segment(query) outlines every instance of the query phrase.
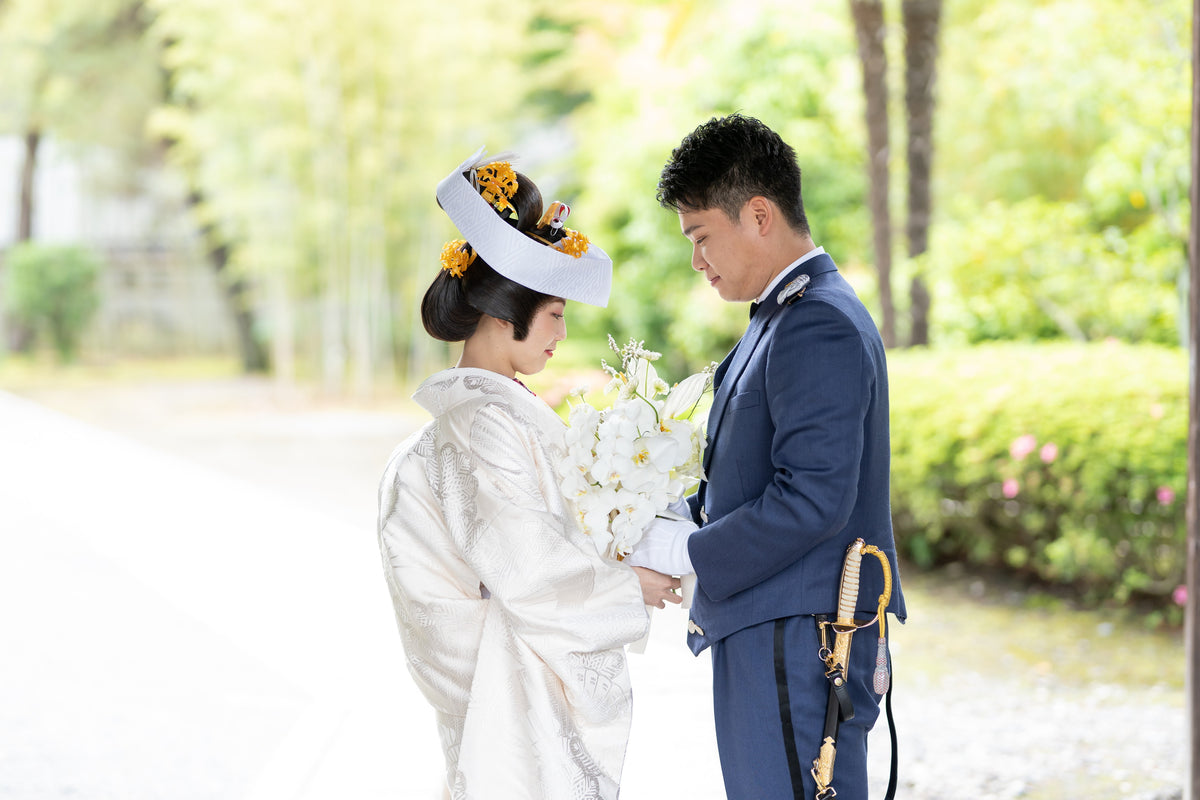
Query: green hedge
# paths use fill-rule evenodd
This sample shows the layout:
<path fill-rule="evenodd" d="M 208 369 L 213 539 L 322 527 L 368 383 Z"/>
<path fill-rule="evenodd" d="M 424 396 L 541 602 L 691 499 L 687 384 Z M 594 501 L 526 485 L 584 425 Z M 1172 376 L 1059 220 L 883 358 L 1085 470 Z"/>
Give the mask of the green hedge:
<path fill-rule="evenodd" d="M 1093 344 L 984 345 L 947 351 L 896 351 L 889 354 L 893 461 L 891 502 L 900 552 L 921 567 L 957 561 L 980 567 L 1011 569 L 1043 581 L 1072 587 L 1088 605 L 1153 598 L 1166 618 L 1178 618 L 1175 592 L 1185 578 L 1188 367 L 1186 353 L 1174 348 L 1106 342 Z"/>
<path fill-rule="evenodd" d="M 6 274 L 3 297 L 7 309 L 18 323 L 27 326 L 36 334 L 48 335 L 61 361 L 71 361 L 78 352 L 85 330 L 100 305 L 97 283 L 101 266 L 97 256 L 81 247 L 26 242 L 13 246 L 5 256 Z"/>

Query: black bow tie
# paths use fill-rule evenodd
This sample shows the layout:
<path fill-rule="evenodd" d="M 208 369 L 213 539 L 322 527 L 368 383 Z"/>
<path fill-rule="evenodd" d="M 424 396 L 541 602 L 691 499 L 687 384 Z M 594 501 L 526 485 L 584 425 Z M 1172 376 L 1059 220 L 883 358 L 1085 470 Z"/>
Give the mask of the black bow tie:
<path fill-rule="evenodd" d="M 749 317 L 752 319 L 757 311 L 761 303 L 755 301 L 750 304 Z"/>

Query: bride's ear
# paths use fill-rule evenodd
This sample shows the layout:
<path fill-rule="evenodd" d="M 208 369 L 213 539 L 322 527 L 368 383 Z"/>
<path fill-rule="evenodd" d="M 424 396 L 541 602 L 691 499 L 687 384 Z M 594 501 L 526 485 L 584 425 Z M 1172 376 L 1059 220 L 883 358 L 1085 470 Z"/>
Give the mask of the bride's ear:
<path fill-rule="evenodd" d="M 511 334 L 513 327 L 512 323 L 508 321 L 485 313 L 481 313 L 479 322 L 476 330 L 481 331 L 485 329 L 493 329 Z"/>

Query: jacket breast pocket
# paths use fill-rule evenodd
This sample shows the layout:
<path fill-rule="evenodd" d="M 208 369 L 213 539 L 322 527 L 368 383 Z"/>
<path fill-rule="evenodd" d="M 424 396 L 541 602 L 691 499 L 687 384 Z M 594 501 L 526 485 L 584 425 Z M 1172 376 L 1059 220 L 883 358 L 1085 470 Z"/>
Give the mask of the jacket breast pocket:
<path fill-rule="evenodd" d="M 730 398 L 729 407 L 731 411 L 755 407 L 761 404 L 760 390 L 750 390 L 736 395 Z"/>

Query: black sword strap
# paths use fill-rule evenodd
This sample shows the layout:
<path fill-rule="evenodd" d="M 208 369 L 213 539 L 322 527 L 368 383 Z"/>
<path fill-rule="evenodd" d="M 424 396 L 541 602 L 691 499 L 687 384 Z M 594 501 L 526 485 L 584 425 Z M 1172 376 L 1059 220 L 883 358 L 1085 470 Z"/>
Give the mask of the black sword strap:
<path fill-rule="evenodd" d="M 896 727 L 892 709 L 892 691 L 895 685 L 894 674 L 893 671 L 886 695 L 886 711 L 889 727 L 891 750 L 890 775 L 885 800 L 894 800 L 897 787 L 898 769 L 898 744 Z M 891 660 L 889 655 L 889 668 Z"/>
<path fill-rule="evenodd" d="M 830 688 L 823 732 L 821 742 L 830 741 L 836 746 L 841 721 L 853 719 L 855 713 L 848 686 L 840 672 L 835 672 L 828 676 Z M 823 793 L 818 793 L 816 800 L 826 800 L 837 795 L 831 784 Z M 826 625 L 830 618 L 826 615 L 815 615 L 815 619 L 819 627 Z"/>
<path fill-rule="evenodd" d="M 891 746 L 891 753 L 889 781 L 884 800 L 894 800 L 898 782 L 898 744 L 896 727 L 892 709 L 892 691 L 895 685 L 893 681 L 890 685 L 886 694 L 885 703 Z M 841 702 L 836 691 L 831 682 L 831 688 L 826 715 L 824 736 L 832 736 L 835 742 L 840 721 L 851 717 L 841 718 L 839 714 L 841 706 Z M 818 795 L 816 800 L 823 800 L 834 797 L 836 793 L 832 791 L 832 787 L 824 796 Z"/>
<path fill-rule="evenodd" d="M 794 800 L 803 800 L 803 784 L 801 767 L 795 740 L 786 670 L 786 661 L 784 649 L 784 631 L 785 619 L 776 619 L 774 630 L 774 662 L 783 738 L 792 786 Z"/>

